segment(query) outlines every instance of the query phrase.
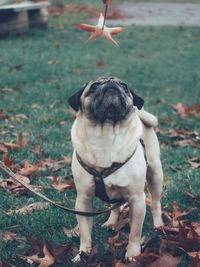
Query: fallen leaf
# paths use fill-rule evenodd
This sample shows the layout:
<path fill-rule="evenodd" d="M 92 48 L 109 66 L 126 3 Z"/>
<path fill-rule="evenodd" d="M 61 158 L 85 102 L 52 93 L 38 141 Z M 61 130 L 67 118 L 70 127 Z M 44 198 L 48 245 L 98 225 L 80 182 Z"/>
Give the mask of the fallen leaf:
<path fill-rule="evenodd" d="M 3 144 L 6 148 L 10 149 L 14 149 L 19 148 L 19 145 L 11 142 L 4 142 Z"/>
<path fill-rule="evenodd" d="M 70 238 L 74 237 L 78 237 L 79 235 L 79 228 L 77 224 L 74 228 L 70 229 L 68 229 L 64 227 L 63 230 L 65 235 Z"/>
<path fill-rule="evenodd" d="M 28 121 L 28 117 L 24 114 L 18 114 L 11 116 L 8 118 L 10 122 L 11 121 Z"/>
<path fill-rule="evenodd" d="M 200 104 L 195 104 L 191 106 L 187 106 L 186 104 L 180 103 L 175 104 L 177 105 L 172 105 L 173 108 L 184 118 L 190 115 L 194 115 L 195 117 L 200 118 Z"/>
<path fill-rule="evenodd" d="M 6 88 L 0 88 L 0 92 L 10 92 L 8 93 L 12 92 L 15 92 L 16 90 L 16 88 L 8 88 L 4 87 Z"/>
<path fill-rule="evenodd" d="M 38 155 L 40 155 L 42 151 L 41 148 L 41 146 L 37 144 L 34 146 L 34 152 Z"/>
<path fill-rule="evenodd" d="M 191 252 L 197 249 L 200 245 L 200 223 L 191 223 L 187 221 L 185 222 L 179 222 L 179 246 L 183 248 L 186 252 Z"/>
<path fill-rule="evenodd" d="M 119 45 L 112 37 L 112 35 L 117 35 L 123 31 L 124 31 L 128 28 L 124 27 L 118 27 L 110 28 L 104 25 L 104 17 L 102 13 L 101 12 L 99 19 L 98 24 L 94 26 L 95 25 L 83 24 L 76 24 L 75 26 L 84 31 L 91 32 L 91 35 L 86 42 L 87 43 L 94 40 L 98 39 L 101 35 L 102 36 L 107 40 L 116 46 L 120 46 Z"/>
<path fill-rule="evenodd" d="M 200 195 L 194 195 L 191 193 L 187 191 L 184 191 L 185 194 L 192 199 L 196 201 L 200 201 Z"/>
<path fill-rule="evenodd" d="M 75 185 L 73 181 L 69 180 L 65 180 L 64 182 L 60 182 L 58 181 L 58 177 L 54 174 L 52 174 L 53 180 L 52 186 L 57 190 L 63 192 L 69 189 L 74 189 L 75 187 Z"/>
<path fill-rule="evenodd" d="M 65 262 L 66 260 L 67 254 L 72 246 L 70 243 L 67 244 L 55 246 L 52 246 L 49 248 L 51 253 L 53 256 L 55 260 L 55 263 L 59 263 L 61 264 Z"/>
<path fill-rule="evenodd" d="M 6 114 L 5 113 L 1 108 L 0 111 L 0 120 L 4 120 L 8 118 L 10 117 Z"/>
<path fill-rule="evenodd" d="M 191 167 L 194 168 L 200 168 L 200 158 L 194 157 L 192 157 L 188 159 L 188 161 Z"/>
<path fill-rule="evenodd" d="M 200 141 L 195 142 L 195 141 L 188 139 L 184 140 L 175 141 L 174 144 L 180 146 L 185 147 L 185 146 L 200 147 Z"/>
<path fill-rule="evenodd" d="M 180 257 L 175 257 L 166 251 L 163 255 L 151 263 L 146 266 L 151 267 L 159 267 L 163 266 L 168 267 L 177 267 L 181 259 Z"/>
<path fill-rule="evenodd" d="M 45 243 L 43 249 L 44 257 L 42 257 L 42 258 L 37 255 L 39 254 L 37 254 L 30 256 L 23 256 L 22 258 L 26 259 L 28 263 L 37 263 L 40 265 L 37 267 L 48 267 L 54 264 L 55 262 L 55 258 L 52 256 L 47 247 Z"/>
<path fill-rule="evenodd" d="M 101 57 L 96 65 L 98 69 L 99 68 L 103 68 L 105 65 L 105 63 L 103 59 Z"/>
<path fill-rule="evenodd" d="M 65 163 L 71 164 L 72 160 L 71 157 L 66 156 L 62 156 Z"/>
<path fill-rule="evenodd" d="M 56 172 L 57 171 L 61 169 L 66 163 L 64 159 L 60 160 L 53 160 L 48 158 L 44 160 L 41 163 L 41 168 L 46 169 L 44 168 L 48 168 Z"/>
<path fill-rule="evenodd" d="M 177 202 L 175 201 L 173 201 L 172 206 L 172 220 L 171 222 L 173 227 L 178 225 L 179 224 L 179 220 L 177 219 L 181 219 L 179 218 L 187 215 L 192 211 L 196 209 L 196 208 L 189 207 L 186 211 L 181 211 L 181 210 Z"/>
<path fill-rule="evenodd" d="M 0 238 L 4 240 L 5 241 L 12 241 L 14 240 L 19 241 L 24 240 L 24 238 L 19 236 L 15 233 L 8 231 L 0 231 Z"/>
<path fill-rule="evenodd" d="M 8 155 L 8 153 L 4 153 L 6 154 L 3 154 L 3 160 L 4 164 L 8 167 L 11 167 L 13 164 L 15 160 L 14 159 L 12 160 L 11 161 Z"/>
<path fill-rule="evenodd" d="M 32 103 L 31 106 L 32 109 L 40 109 L 41 108 L 38 104 L 34 103 Z M 48 64 L 50 64 L 49 62 Z"/>
<path fill-rule="evenodd" d="M 18 173 L 21 175 L 30 177 L 31 176 L 36 173 L 39 169 L 39 164 L 35 164 L 35 165 L 30 164 L 28 160 L 25 160 L 24 165 L 25 166 L 21 169 L 20 169 Z"/>
<path fill-rule="evenodd" d="M 31 213 L 35 211 L 47 209 L 50 207 L 50 203 L 48 202 L 37 202 L 35 203 L 29 204 L 28 206 L 20 207 L 16 207 L 15 210 L 12 210 L 5 213 L 7 214 L 19 213 L 22 214 Z"/>
<path fill-rule="evenodd" d="M 8 149 L 9 151 L 8 147 L 7 147 L 2 143 L 0 143 L 0 152 L 7 153 L 8 153 Z"/>
<path fill-rule="evenodd" d="M 182 128 L 172 128 L 166 133 L 159 132 L 161 133 L 158 133 L 162 135 L 165 137 L 170 137 L 174 145 L 183 146 L 187 146 L 200 147 L 200 140 L 199 133 L 196 131 L 189 131 L 188 129 Z M 165 140 L 164 142 L 168 144 Z M 171 142 L 170 143 L 171 145 Z"/>

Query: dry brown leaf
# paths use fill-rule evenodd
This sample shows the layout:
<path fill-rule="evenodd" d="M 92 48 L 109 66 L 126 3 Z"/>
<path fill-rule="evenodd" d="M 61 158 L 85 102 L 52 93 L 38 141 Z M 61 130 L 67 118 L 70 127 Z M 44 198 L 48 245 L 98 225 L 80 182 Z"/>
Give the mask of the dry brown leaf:
<path fill-rule="evenodd" d="M 40 109 L 41 108 L 38 104 L 34 103 L 32 103 L 31 106 L 32 109 Z"/>
<path fill-rule="evenodd" d="M 11 121 L 28 121 L 28 117 L 24 114 L 15 114 L 17 115 L 13 115 L 8 118 L 10 122 Z"/>
<path fill-rule="evenodd" d="M 12 241 L 14 240 L 19 241 L 24 239 L 24 238 L 19 236 L 15 233 L 8 231 L 0 231 L 0 238 L 4 240 L 5 241 Z"/>
<path fill-rule="evenodd" d="M 74 237 L 78 237 L 79 235 L 79 228 L 77 224 L 74 228 L 70 229 L 68 229 L 64 227 L 63 230 L 64 234 L 68 237 L 70 238 Z"/>
<path fill-rule="evenodd" d="M 73 189 L 75 188 L 75 184 L 74 183 L 72 180 L 66 180 L 62 182 L 60 182 L 58 181 L 58 177 L 54 174 L 52 174 L 53 180 L 52 186 L 57 190 L 63 192 L 69 189 Z"/>
<path fill-rule="evenodd" d="M 194 157 L 192 157 L 188 159 L 188 161 L 191 167 L 194 168 L 200 168 L 200 158 Z"/>
<path fill-rule="evenodd" d="M 66 156 L 62 156 L 65 163 L 70 164 L 71 164 L 72 160 L 71 157 Z"/>
<path fill-rule="evenodd" d="M 195 104 L 191 106 L 188 106 L 182 103 L 177 103 L 176 105 L 172 105 L 173 108 L 184 118 L 190 115 L 194 115 L 195 117 L 200 118 L 200 104 Z"/>
<path fill-rule="evenodd" d="M 50 203 L 48 202 L 37 202 L 35 203 L 29 204 L 28 206 L 20 207 L 16 207 L 15 210 L 9 211 L 5 213 L 7 214 L 19 213 L 22 214 L 31 213 L 35 211 L 47 209 L 50 207 Z"/>
<path fill-rule="evenodd" d="M 185 139 L 187 140 L 179 140 L 174 142 L 174 144 L 182 147 L 189 146 L 196 147 L 200 147 L 200 142 L 198 141 L 196 142 L 190 139 Z"/>
<path fill-rule="evenodd" d="M 166 251 L 163 255 L 151 263 L 147 265 L 149 266 L 147 267 L 160 267 L 162 266 L 167 267 L 177 267 L 179 262 L 180 262 L 181 257 L 180 259 L 180 257 L 175 257 L 171 255 L 171 254 Z"/>
<path fill-rule="evenodd" d="M 6 148 L 10 149 L 14 149 L 19 148 L 19 144 L 14 143 L 10 142 L 4 142 L 3 144 Z"/>
<path fill-rule="evenodd" d="M 200 195 L 194 195 L 191 193 L 187 191 L 184 191 L 185 194 L 192 199 L 198 201 L 200 201 Z"/>
<path fill-rule="evenodd" d="M 42 151 L 40 145 L 36 144 L 34 147 L 34 152 L 38 155 L 40 155 Z"/>
<path fill-rule="evenodd" d="M 12 92 L 15 92 L 16 90 L 16 88 L 8 88 L 4 87 L 6 88 L 0 88 L 0 92 L 10 92 L 8 93 Z"/>
<path fill-rule="evenodd" d="M 7 167 L 11 167 L 13 165 L 14 161 L 14 159 L 12 160 L 11 161 L 8 155 L 8 153 L 4 153 L 6 154 L 3 154 L 3 161 L 4 163 Z"/>
<path fill-rule="evenodd" d="M 103 59 L 101 57 L 96 65 L 97 68 L 103 68 L 105 65 L 105 63 Z"/>
<path fill-rule="evenodd" d="M 181 210 L 177 202 L 175 201 L 173 201 L 172 206 L 173 210 L 172 211 L 172 218 L 171 222 L 173 227 L 175 227 L 179 225 L 179 220 L 177 220 L 181 218 L 180 217 L 188 215 L 191 211 L 195 210 L 197 208 L 190 207 L 185 211 L 181 211 Z"/>
<path fill-rule="evenodd" d="M 194 252 L 188 252 L 187 254 L 193 258 L 196 258 L 200 260 L 200 252 L 198 251 Z"/>
<path fill-rule="evenodd" d="M 39 254 L 37 254 L 30 256 L 23 256 L 22 258 L 27 260 L 27 262 L 32 264 L 33 263 L 37 263 L 40 265 L 37 267 L 48 267 L 54 264 L 55 263 L 55 259 L 51 254 L 48 249 L 46 244 L 45 243 L 43 249 L 44 257 L 42 258 L 37 255 Z"/>
<path fill-rule="evenodd" d="M 30 164 L 28 160 L 25 160 L 24 165 L 24 167 L 23 168 L 19 170 L 19 174 L 25 176 L 31 176 L 36 173 L 39 169 L 39 164 L 35 164 L 35 165 Z"/>
<path fill-rule="evenodd" d="M 53 160 L 48 158 L 44 160 L 41 163 L 41 167 L 45 169 L 46 168 L 52 169 L 53 171 L 57 171 L 59 170 L 66 164 L 64 160 Z"/>
<path fill-rule="evenodd" d="M 172 128 L 166 133 L 160 133 L 163 135 L 171 138 L 173 142 L 174 145 L 183 146 L 187 146 L 200 147 L 200 142 L 199 133 L 196 131 L 189 131 L 188 129 L 182 128 Z"/>
<path fill-rule="evenodd" d="M 9 151 L 8 147 L 7 147 L 2 143 L 0 143 L 0 152 L 7 153 L 8 153 L 8 149 Z"/>

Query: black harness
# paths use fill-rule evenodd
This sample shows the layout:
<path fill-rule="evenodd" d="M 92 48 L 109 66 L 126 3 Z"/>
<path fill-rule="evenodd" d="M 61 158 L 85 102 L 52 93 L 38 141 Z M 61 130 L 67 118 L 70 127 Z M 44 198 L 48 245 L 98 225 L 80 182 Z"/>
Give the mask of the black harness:
<path fill-rule="evenodd" d="M 131 155 L 122 163 L 120 163 L 114 162 L 110 167 L 106 168 L 105 168 L 101 171 L 100 172 L 95 169 L 84 162 L 77 152 L 76 151 L 76 156 L 78 161 L 83 168 L 90 174 L 94 177 L 93 178 L 95 185 L 95 196 L 99 197 L 101 200 L 110 203 L 114 203 L 123 201 L 123 199 L 110 199 L 107 194 L 106 191 L 104 181 L 105 177 L 106 178 L 126 164 L 132 157 L 135 153 L 137 149 L 137 145 L 136 147 Z"/>

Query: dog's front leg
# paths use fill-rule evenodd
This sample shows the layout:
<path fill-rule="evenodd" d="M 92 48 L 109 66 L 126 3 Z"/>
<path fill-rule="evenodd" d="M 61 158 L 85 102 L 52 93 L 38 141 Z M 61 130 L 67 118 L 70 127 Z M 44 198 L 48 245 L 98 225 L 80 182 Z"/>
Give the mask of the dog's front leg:
<path fill-rule="evenodd" d="M 88 254 L 91 252 L 92 246 L 91 235 L 93 223 L 93 217 L 88 217 L 76 215 L 78 223 L 80 238 L 80 247 L 79 251 L 80 253 L 72 260 L 75 262 L 79 262 L 81 259 L 80 255 L 82 251 L 83 252 L 87 254 Z M 78 194 L 76 200 L 76 204 L 75 206 L 76 210 L 83 211 L 92 211 L 92 198 L 89 196 L 81 194 Z"/>
<path fill-rule="evenodd" d="M 131 198 L 129 202 L 130 212 L 130 232 L 128 245 L 126 249 L 126 253 L 125 258 L 129 261 L 133 261 L 135 256 L 139 255 L 141 252 L 141 248 L 140 244 L 141 240 L 142 228 L 145 216 L 146 210 L 145 198 L 145 194 L 141 193 L 140 195 L 135 196 Z"/>

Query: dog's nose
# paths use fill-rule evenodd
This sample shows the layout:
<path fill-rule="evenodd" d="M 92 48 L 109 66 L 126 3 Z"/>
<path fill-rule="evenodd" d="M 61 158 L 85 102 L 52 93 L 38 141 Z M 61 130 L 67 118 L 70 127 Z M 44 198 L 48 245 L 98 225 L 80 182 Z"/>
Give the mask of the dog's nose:
<path fill-rule="evenodd" d="M 119 89 L 117 85 L 114 81 L 111 80 L 107 82 L 104 87 L 104 92 L 105 94 L 108 90 L 109 92 L 110 93 L 114 93 L 112 94 L 120 92 L 119 91 Z"/>

